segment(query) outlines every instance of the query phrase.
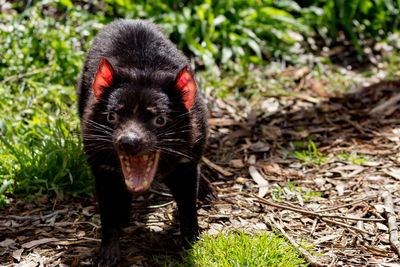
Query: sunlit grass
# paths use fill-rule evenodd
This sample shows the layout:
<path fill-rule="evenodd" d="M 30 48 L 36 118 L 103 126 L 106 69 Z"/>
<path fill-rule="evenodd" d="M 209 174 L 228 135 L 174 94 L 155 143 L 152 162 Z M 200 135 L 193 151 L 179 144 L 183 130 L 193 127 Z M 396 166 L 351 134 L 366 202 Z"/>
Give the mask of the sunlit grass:
<path fill-rule="evenodd" d="M 235 266 L 239 267 L 246 266 L 250 267 L 267 266 L 285 266 L 289 267 L 296 266 L 305 266 L 307 265 L 304 259 L 300 257 L 298 252 L 280 236 L 266 232 L 254 235 L 249 233 L 241 232 L 231 232 L 224 234 L 220 234 L 216 237 L 205 235 L 196 243 L 192 249 L 186 251 L 181 261 L 174 260 L 169 257 L 156 259 L 161 266 L 209 266 L 228 267 Z"/>

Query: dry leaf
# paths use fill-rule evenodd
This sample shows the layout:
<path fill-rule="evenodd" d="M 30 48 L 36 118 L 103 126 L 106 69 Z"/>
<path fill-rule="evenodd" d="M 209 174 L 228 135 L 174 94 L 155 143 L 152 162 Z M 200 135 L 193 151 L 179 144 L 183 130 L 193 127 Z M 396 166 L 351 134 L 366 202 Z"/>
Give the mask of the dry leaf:
<path fill-rule="evenodd" d="M 32 248 L 32 247 L 47 243 L 58 241 L 60 241 L 56 238 L 44 238 L 42 239 L 34 240 L 23 244 L 22 247 L 23 248 Z"/>
<path fill-rule="evenodd" d="M 385 206 L 384 205 L 376 204 L 378 205 L 374 205 L 374 208 L 380 213 L 384 213 L 385 209 Z"/>
<path fill-rule="evenodd" d="M 24 250 L 23 248 L 15 250 L 14 250 L 12 254 L 12 257 L 18 261 L 19 262 L 21 258 L 21 256 Z"/>
<path fill-rule="evenodd" d="M 379 230 L 387 232 L 388 231 L 388 227 L 387 226 L 383 224 L 378 222 L 377 224 L 376 222 L 376 225 Z"/>
<path fill-rule="evenodd" d="M 388 169 L 382 169 L 383 172 L 394 178 L 398 180 L 400 180 L 400 168 L 390 168 Z"/>
<path fill-rule="evenodd" d="M 240 125 L 241 123 L 235 120 L 226 118 L 210 118 L 208 121 L 209 124 L 215 126 L 227 126 Z"/>
<path fill-rule="evenodd" d="M 271 164 L 265 164 L 262 166 L 265 173 L 272 175 L 282 175 L 283 172 L 279 165 L 275 163 Z"/>
<path fill-rule="evenodd" d="M 324 236 L 314 241 L 313 243 L 316 244 L 324 243 L 328 241 L 333 240 L 341 236 L 342 235 L 333 234 L 331 235 Z"/>
<path fill-rule="evenodd" d="M 240 159 L 233 159 L 229 161 L 229 165 L 232 167 L 237 168 L 243 168 L 245 166 L 242 160 Z"/>
<path fill-rule="evenodd" d="M 264 197 L 266 194 L 268 190 L 268 185 L 269 185 L 268 181 L 266 181 L 254 166 L 250 166 L 249 168 L 249 172 L 254 181 L 256 182 L 259 187 L 259 191 L 258 196 L 260 197 Z"/>
<path fill-rule="evenodd" d="M 311 90 L 317 94 L 318 96 L 323 97 L 330 97 L 330 94 L 326 91 L 324 89 L 324 83 L 319 80 L 315 78 L 312 78 L 308 80 L 309 85 L 310 83 Z"/>
<path fill-rule="evenodd" d="M 278 100 L 274 98 L 269 98 L 265 100 L 264 100 L 261 105 L 261 109 L 263 110 L 265 114 L 270 115 L 271 115 L 279 110 L 280 105 Z"/>
<path fill-rule="evenodd" d="M 246 184 L 244 183 L 248 180 L 247 179 L 242 177 L 238 177 L 236 180 L 236 183 L 241 184 Z"/>
<path fill-rule="evenodd" d="M 7 248 L 14 245 L 15 244 L 15 240 L 10 239 L 6 239 L 0 242 L 0 247 L 4 247 Z"/>
<path fill-rule="evenodd" d="M 336 191 L 338 192 L 338 196 L 342 196 L 344 195 L 344 191 L 346 186 L 344 183 L 338 183 L 340 184 L 336 185 Z"/>
<path fill-rule="evenodd" d="M 307 75 L 310 71 L 309 67 L 305 66 L 300 68 L 290 69 L 276 75 L 276 77 L 284 77 L 291 76 L 295 79 L 293 80 L 298 80 L 302 78 Z"/>
<path fill-rule="evenodd" d="M 263 137 L 267 139 L 268 140 L 276 140 L 280 139 L 282 135 L 281 130 L 280 128 L 273 126 L 261 125 Z"/>
<path fill-rule="evenodd" d="M 248 159 L 248 164 L 255 164 L 256 162 L 256 157 L 253 153 Z"/>
<path fill-rule="evenodd" d="M 266 152 L 270 150 L 270 145 L 266 143 L 259 141 L 257 142 L 252 144 L 252 145 L 248 148 L 254 152 Z"/>

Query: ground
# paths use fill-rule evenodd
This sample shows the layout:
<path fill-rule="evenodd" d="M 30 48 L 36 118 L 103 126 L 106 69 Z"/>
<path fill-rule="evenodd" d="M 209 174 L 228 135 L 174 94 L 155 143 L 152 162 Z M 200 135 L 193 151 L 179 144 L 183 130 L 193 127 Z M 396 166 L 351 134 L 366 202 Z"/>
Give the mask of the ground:
<path fill-rule="evenodd" d="M 392 230 L 399 208 L 400 194 L 400 109 L 399 100 L 400 84 L 391 81 L 365 87 L 379 81 L 377 77 L 366 77 L 341 67 L 346 74 L 345 82 L 337 80 L 334 74 L 320 77 L 305 67 L 284 69 L 271 74 L 267 66 L 254 71 L 256 78 L 263 80 L 261 94 L 249 96 L 245 102 L 240 96 L 241 86 L 249 88 L 244 81 L 234 80 L 227 87 L 238 89 L 226 93 L 226 98 L 217 98 L 205 88 L 208 96 L 211 116 L 209 145 L 202 161 L 202 175 L 211 180 L 218 194 L 218 199 L 209 204 L 199 202 L 199 221 L 202 232 L 213 235 L 230 230 L 244 230 L 249 232 L 274 231 L 281 233 L 295 245 L 312 266 L 392 266 L 400 264 L 396 224 Z M 61 200 L 47 197 L 28 203 L 16 199 L 12 200 L 0 219 L 0 257 L 0 265 L 13 266 L 81 266 L 90 265 L 90 257 L 98 248 L 100 240 L 99 214 L 93 198 L 78 199 L 66 196 Z M 146 195 L 136 198 L 132 204 L 131 226 L 127 228 L 121 242 L 124 264 L 132 266 L 151 266 L 167 257 L 179 259 L 179 228 L 175 220 L 176 205 L 165 186 L 156 184 Z M 289 92 L 272 94 L 268 88 L 288 88 Z M 351 90 L 344 93 L 342 86 L 348 86 Z"/>

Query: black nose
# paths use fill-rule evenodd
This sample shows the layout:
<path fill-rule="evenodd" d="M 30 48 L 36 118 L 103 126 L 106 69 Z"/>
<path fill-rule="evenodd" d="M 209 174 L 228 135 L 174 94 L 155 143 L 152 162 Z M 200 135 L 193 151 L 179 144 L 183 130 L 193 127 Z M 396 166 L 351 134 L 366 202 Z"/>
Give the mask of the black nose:
<path fill-rule="evenodd" d="M 129 154 L 134 155 L 139 153 L 141 149 L 141 143 L 139 138 L 135 136 L 131 135 L 123 135 L 125 136 L 121 136 L 118 141 L 118 147 L 120 151 L 126 153 L 124 154 Z"/>

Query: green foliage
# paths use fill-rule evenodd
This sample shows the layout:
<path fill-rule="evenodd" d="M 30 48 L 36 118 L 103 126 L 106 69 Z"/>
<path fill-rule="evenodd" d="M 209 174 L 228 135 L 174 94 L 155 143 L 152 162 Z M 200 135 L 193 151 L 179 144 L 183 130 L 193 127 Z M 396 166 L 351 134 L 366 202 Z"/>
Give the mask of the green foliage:
<path fill-rule="evenodd" d="M 181 264 L 174 262 L 166 262 L 163 266 L 171 266 L 170 263 L 174 266 L 227 266 L 255 266 L 307 266 L 305 260 L 299 257 L 299 253 L 281 237 L 274 234 L 265 232 L 260 234 L 254 235 L 242 232 L 233 233 L 232 232 L 222 235 L 221 233 L 217 238 L 206 235 L 194 245 L 193 249 L 187 250 Z"/>
<path fill-rule="evenodd" d="M 400 19 L 399 9 L 400 2 L 393 0 L 327 0 L 313 0 L 308 9 L 312 10 L 318 7 L 322 8 L 322 12 L 320 16 L 307 16 L 307 18 L 317 31 L 324 39 L 334 41 L 339 37 L 341 30 L 349 40 L 353 43 L 360 58 L 362 55 L 362 41 L 373 38 L 379 41 L 387 37 L 388 33 L 398 30 Z"/>
<path fill-rule="evenodd" d="M 287 155 L 292 156 L 301 160 L 307 163 L 310 163 L 319 165 L 325 162 L 328 158 L 329 157 L 324 156 L 319 152 L 318 151 L 315 144 L 312 140 L 309 140 L 308 145 L 308 150 L 296 151 Z"/>
<path fill-rule="evenodd" d="M 0 29 L 0 55 L 0 108 L 2 112 L 0 116 L 0 205 L 4 207 L 6 195 L 15 192 L 20 193 L 24 196 L 32 196 L 43 193 L 53 192 L 59 196 L 66 192 L 75 195 L 83 193 L 90 194 L 92 185 L 89 170 L 85 162 L 79 135 L 79 123 L 76 113 L 76 99 L 73 86 L 81 67 L 84 55 L 82 38 L 93 35 L 95 21 L 85 13 L 71 10 L 57 20 L 43 14 L 44 6 L 38 5 L 18 15 L 1 14 Z"/>
<path fill-rule="evenodd" d="M 0 27 L 0 33 L 1 43 L 0 50 L 2 57 L 0 57 L 0 81 L 15 75 L 25 74 L 34 71 L 43 70 L 29 80 L 40 81 L 44 83 L 60 84 L 65 85 L 74 85 L 77 76 L 80 70 L 87 45 L 85 39 L 91 37 L 98 28 L 95 20 L 86 13 L 72 10 L 64 14 L 56 20 L 52 16 L 44 15 L 43 10 L 45 6 L 37 5 L 18 15 L 11 15 L 1 14 Z"/>
<path fill-rule="evenodd" d="M 317 32 L 329 45 L 338 41 L 345 42 L 341 36 L 341 32 L 354 46 L 361 60 L 366 39 L 374 39 L 379 41 L 385 39 L 390 32 L 397 31 L 400 24 L 399 1 L 391 0 L 319 0 L 297 1 L 292 0 L 278 1 L 268 0 L 264 1 L 254 0 L 247 1 L 239 0 L 223 0 L 219 1 L 207 0 L 185 1 L 170 0 L 162 2 L 155 0 L 141 0 L 133 2 L 126 0 L 107 0 L 106 14 L 112 17 L 143 18 L 150 19 L 161 25 L 167 33 L 181 48 L 201 59 L 204 65 L 210 69 L 216 63 L 226 69 L 238 70 L 239 66 L 246 71 L 249 63 L 264 64 L 265 59 L 278 58 L 293 62 L 297 61 L 296 53 L 304 53 L 304 49 L 295 51 L 296 39 L 302 38 L 298 34 L 314 37 Z"/>
<path fill-rule="evenodd" d="M 296 41 L 292 33 L 297 32 L 304 34 L 310 33 L 309 28 L 292 15 L 290 11 L 303 12 L 294 0 L 278 1 L 266 1 L 252 0 L 248 1 L 238 0 L 230 0 L 214 1 L 210 0 L 196 1 L 189 1 L 184 5 L 182 1 L 168 1 L 162 2 L 155 0 L 143 0 L 134 2 L 121 0 L 107 0 L 107 13 L 113 16 L 132 18 L 144 18 L 152 20 L 161 26 L 172 40 L 183 50 L 189 52 L 199 58 L 206 67 L 210 69 L 214 68 L 216 63 L 225 69 L 247 69 L 249 63 L 264 64 L 264 60 L 272 57 L 290 59 L 288 52 L 294 45 Z"/>

